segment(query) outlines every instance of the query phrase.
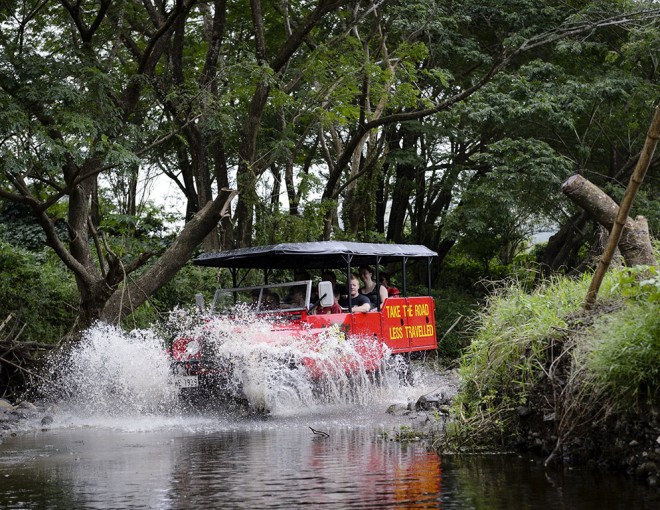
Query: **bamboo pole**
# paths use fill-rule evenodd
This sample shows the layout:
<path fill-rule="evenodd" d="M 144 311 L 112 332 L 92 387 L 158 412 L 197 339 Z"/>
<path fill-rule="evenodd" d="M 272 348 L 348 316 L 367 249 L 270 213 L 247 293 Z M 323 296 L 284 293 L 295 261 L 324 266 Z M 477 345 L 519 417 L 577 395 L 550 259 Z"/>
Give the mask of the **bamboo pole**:
<path fill-rule="evenodd" d="M 584 304 L 584 309 L 589 310 L 595 303 L 600 286 L 609 266 L 620 239 L 627 218 L 636 194 L 644 179 L 660 136 L 660 104 L 658 104 L 646 138 L 645 143 L 636 166 L 632 174 L 610 234 L 609 240 L 590 285 Z"/>

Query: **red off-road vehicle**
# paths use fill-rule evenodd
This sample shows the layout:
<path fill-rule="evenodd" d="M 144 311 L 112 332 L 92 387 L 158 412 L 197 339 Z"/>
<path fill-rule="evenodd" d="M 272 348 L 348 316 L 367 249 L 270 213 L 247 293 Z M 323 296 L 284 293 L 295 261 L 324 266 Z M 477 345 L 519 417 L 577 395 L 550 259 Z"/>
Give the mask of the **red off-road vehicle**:
<path fill-rule="evenodd" d="M 252 362 L 252 376 L 262 375 L 266 363 L 276 362 L 291 371 L 304 372 L 308 380 L 321 379 L 331 374 L 374 373 L 380 369 L 384 359 L 390 356 L 437 349 L 434 299 L 430 295 L 430 265 L 436 253 L 423 246 L 329 241 L 324 242 L 291 243 L 240 249 L 202 255 L 194 261 L 195 265 L 229 269 L 233 281 L 232 288 L 218 288 L 209 307 L 205 308 L 202 297 L 198 295 L 198 308 L 204 311 L 201 322 L 195 329 L 174 339 L 170 350 L 174 384 L 187 394 L 204 389 L 232 398 L 247 392 L 249 374 L 238 364 Z M 331 306 L 333 302 L 333 282 L 321 281 L 314 286 L 312 279 L 281 283 L 267 283 L 270 279 L 291 269 L 295 273 L 332 271 L 342 280 L 350 281 L 350 277 L 361 265 L 374 267 L 374 280 L 379 281 L 379 267 L 385 266 L 397 275 L 401 286 L 398 295 L 388 297 L 368 312 L 353 312 L 353 299 L 348 296 L 341 313 L 313 314 L 316 306 Z M 409 295 L 407 276 L 413 264 L 417 275 L 422 268 L 428 279 L 428 295 Z M 241 287 L 239 282 L 252 270 L 263 270 L 263 284 Z"/>

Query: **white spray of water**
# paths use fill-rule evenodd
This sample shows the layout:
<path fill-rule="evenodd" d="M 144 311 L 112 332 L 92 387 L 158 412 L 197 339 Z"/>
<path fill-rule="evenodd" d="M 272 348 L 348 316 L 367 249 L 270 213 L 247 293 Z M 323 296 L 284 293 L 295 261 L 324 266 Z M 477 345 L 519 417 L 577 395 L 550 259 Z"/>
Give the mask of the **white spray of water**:
<path fill-rule="evenodd" d="M 228 390 L 244 396 L 254 409 L 268 411 L 274 414 L 285 414 L 303 407 L 307 408 L 321 405 L 354 403 L 365 404 L 372 402 L 382 387 L 382 373 L 367 373 L 369 359 L 378 358 L 385 362 L 390 353 L 373 339 L 357 338 L 348 338 L 337 328 L 329 328 L 321 334 L 304 331 L 294 331 L 273 327 L 273 322 L 255 317 L 246 310 L 238 309 L 231 319 L 219 317 L 208 320 L 193 330 L 191 337 L 201 339 L 214 360 L 218 362 L 218 368 L 230 372 Z"/>
<path fill-rule="evenodd" d="M 176 399 L 175 389 L 167 383 L 169 376 L 169 362 L 162 340 L 152 330 L 136 330 L 126 333 L 117 327 L 98 323 L 86 332 L 76 347 L 52 359 L 50 365 L 56 384 L 43 389 L 46 396 L 75 408 L 79 412 L 90 414 L 116 415 L 157 413 L 171 410 Z"/>
<path fill-rule="evenodd" d="M 365 359 L 371 356 L 382 356 L 384 361 L 390 356 L 373 340 L 346 338 L 338 329 L 330 328 L 320 336 L 311 336 L 278 329 L 270 322 L 258 318 L 243 310 L 231 319 L 216 318 L 201 320 L 179 311 L 174 312 L 170 320 L 177 322 L 177 333 L 203 339 L 219 366 L 230 369 L 229 388 L 221 389 L 230 397 L 243 396 L 252 409 L 280 415 L 294 414 L 304 409 L 350 404 L 366 405 L 382 399 L 391 399 L 399 384 L 399 375 L 383 368 L 375 372 L 365 370 Z M 51 399 L 88 416 L 115 416 L 175 415 L 181 412 L 181 399 L 178 391 L 171 383 L 171 367 L 164 340 L 153 330 L 137 330 L 126 332 L 114 326 L 98 324 L 86 332 L 82 340 L 75 348 L 53 360 L 50 367 L 58 384 L 43 391 Z"/>

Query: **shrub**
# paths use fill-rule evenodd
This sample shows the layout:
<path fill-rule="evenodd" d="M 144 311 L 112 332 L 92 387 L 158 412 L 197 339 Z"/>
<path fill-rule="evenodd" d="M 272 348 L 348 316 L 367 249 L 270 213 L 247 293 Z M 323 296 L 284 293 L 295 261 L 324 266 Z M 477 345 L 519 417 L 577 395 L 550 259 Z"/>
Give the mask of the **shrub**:
<path fill-rule="evenodd" d="M 627 298 L 626 306 L 610 314 L 600 316 L 596 321 L 584 339 L 581 351 L 593 384 L 610 396 L 611 405 L 618 409 L 629 407 L 651 400 L 660 393 L 660 279 L 656 267 L 638 266 L 617 271 L 613 276 L 615 283 L 612 289 Z"/>
<path fill-rule="evenodd" d="M 441 289 L 434 295 L 436 302 L 436 319 L 438 344 L 438 353 L 442 358 L 454 360 L 460 357 L 464 349 L 469 343 L 469 335 L 465 330 L 468 323 L 468 319 L 475 311 L 480 304 L 471 293 L 459 288 L 447 287 Z"/>
<path fill-rule="evenodd" d="M 19 248 L 0 240 L 0 304 L 0 318 L 3 319 L 11 313 L 15 315 L 25 326 L 20 339 L 48 343 L 56 343 L 72 327 L 76 320 L 78 309 L 78 295 L 72 275 L 59 262 L 48 258 L 44 252 L 36 253 Z"/>
<path fill-rule="evenodd" d="M 546 282 L 530 293 L 516 280 L 507 280 L 498 286 L 489 297 L 483 310 L 473 317 L 473 340 L 460 363 L 462 387 L 455 401 L 456 414 L 461 417 L 453 434 L 465 440 L 485 444 L 501 444 L 505 437 L 513 434 L 517 416 L 514 409 L 527 404 L 529 393 L 543 373 L 543 369 L 552 353 L 553 343 L 566 330 L 568 317 L 580 310 L 589 282 L 587 276 L 581 279 L 557 278 Z"/>

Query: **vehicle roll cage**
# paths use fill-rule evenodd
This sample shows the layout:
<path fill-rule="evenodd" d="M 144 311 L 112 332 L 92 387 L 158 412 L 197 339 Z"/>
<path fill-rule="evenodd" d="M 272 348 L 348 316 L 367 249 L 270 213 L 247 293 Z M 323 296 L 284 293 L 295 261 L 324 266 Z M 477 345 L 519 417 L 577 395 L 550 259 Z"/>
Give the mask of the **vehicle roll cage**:
<path fill-rule="evenodd" d="M 264 269 L 264 284 L 268 286 L 268 271 L 276 269 L 303 270 L 311 269 L 318 270 L 345 270 L 346 282 L 349 287 L 352 268 L 363 266 L 373 266 L 376 284 L 380 283 L 380 265 L 391 263 L 402 263 L 402 296 L 407 298 L 407 266 L 410 261 L 426 261 L 428 293 L 430 296 L 432 287 L 431 274 L 431 263 L 438 254 L 422 245 L 413 245 L 332 241 L 318 241 L 320 242 L 288 243 L 257 247 L 242 248 L 220 252 L 203 254 L 194 260 L 194 265 L 223 268 L 228 268 L 232 275 L 233 288 L 238 288 L 238 270 L 243 269 Z M 349 312 L 353 306 L 349 291 Z"/>
<path fill-rule="evenodd" d="M 264 297 L 264 290 L 271 288 L 277 288 L 278 290 L 296 287 L 305 287 L 305 295 L 304 297 L 305 303 L 309 303 L 312 295 L 312 284 L 311 280 L 302 281 L 286 282 L 270 285 L 266 283 L 262 285 L 255 285 L 246 287 L 220 288 L 216 289 L 210 308 L 210 312 L 214 313 L 223 294 L 234 294 L 238 292 L 249 292 L 254 291 L 258 292 L 254 305 L 257 312 L 261 312 L 265 310 Z M 268 311 L 299 311 L 309 308 L 305 305 L 299 306 L 288 306 L 285 304 Z M 203 306 L 199 308 L 203 309 Z"/>

